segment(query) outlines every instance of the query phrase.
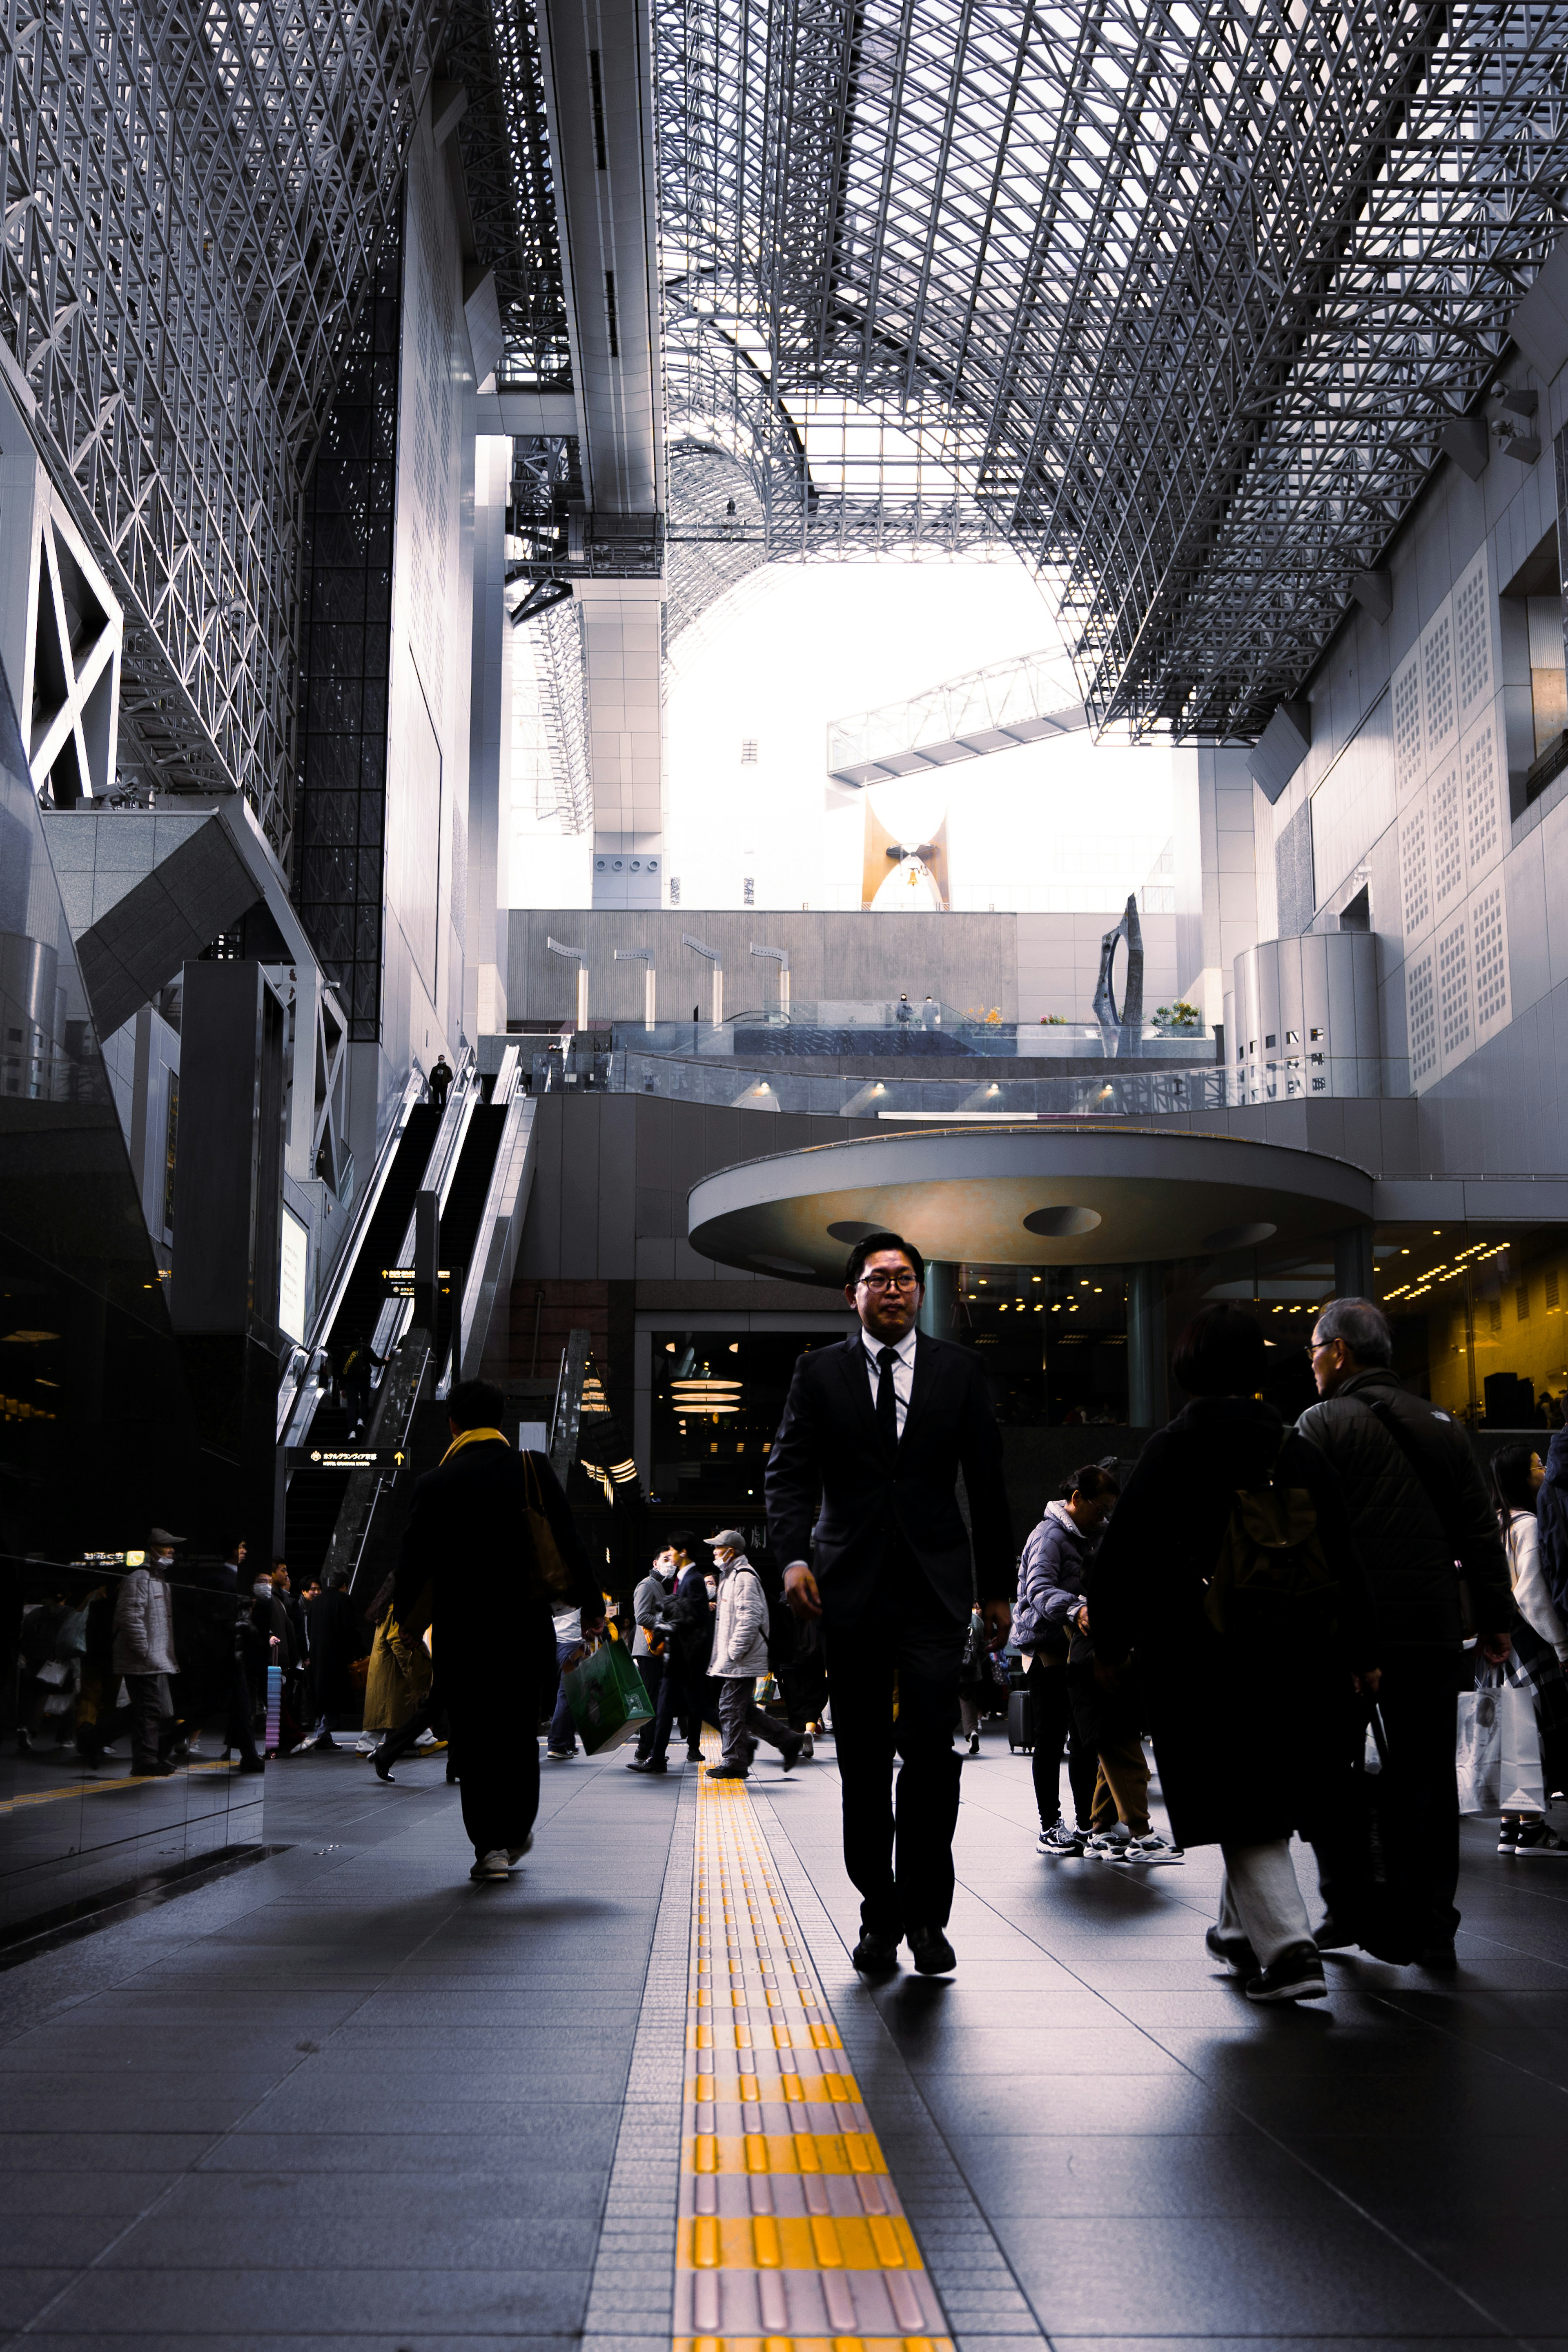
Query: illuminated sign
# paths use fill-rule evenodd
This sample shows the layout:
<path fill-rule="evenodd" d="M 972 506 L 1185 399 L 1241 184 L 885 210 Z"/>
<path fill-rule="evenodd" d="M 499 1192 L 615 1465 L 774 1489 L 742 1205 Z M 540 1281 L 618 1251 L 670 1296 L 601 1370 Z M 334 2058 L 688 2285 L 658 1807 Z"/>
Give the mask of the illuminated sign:
<path fill-rule="evenodd" d="M 328 1470 L 356 1470 L 375 1467 L 401 1468 L 405 1459 L 405 1454 L 401 1448 L 310 1448 L 305 1457 L 311 1463 Z"/>
<path fill-rule="evenodd" d="M 412 1298 L 416 1293 L 416 1279 L 415 1267 L 407 1265 L 399 1265 L 383 1269 L 383 1278 L 388 1296 Z M 453 1279 L 453 1269 L 438 1269 L 437 1278 L 442 1295 L 449 1295 Z"/>

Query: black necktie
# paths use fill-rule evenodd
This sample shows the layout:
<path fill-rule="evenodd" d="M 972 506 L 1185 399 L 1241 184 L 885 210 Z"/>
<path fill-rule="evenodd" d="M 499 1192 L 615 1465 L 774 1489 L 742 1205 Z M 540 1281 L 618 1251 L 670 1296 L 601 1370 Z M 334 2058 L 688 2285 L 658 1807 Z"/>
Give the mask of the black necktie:
<path fill-rule="evenodd" d="M 893 1367 L 897 1359 L 894 1348 L 885 1346 L 879 1351 L 878 1360 L 879 1370 L 876 1408 L 879 1428 L 889 1450 L 896 1450 L 899 1439 Z"/>

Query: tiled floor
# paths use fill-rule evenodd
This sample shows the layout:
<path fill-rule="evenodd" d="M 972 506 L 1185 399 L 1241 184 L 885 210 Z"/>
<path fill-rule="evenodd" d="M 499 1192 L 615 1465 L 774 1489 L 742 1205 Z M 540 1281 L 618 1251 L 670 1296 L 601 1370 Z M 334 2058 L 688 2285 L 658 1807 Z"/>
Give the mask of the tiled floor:
<path fill-rule="evenodd" d="M 350 1757 L 301 1760 L 268 1774 L 268 1836 L 289 1853 L 0 1975 L 0 2327 L 66 2347 L 434 2352 L 442 2344 L 652 2352 L 669 2343 L 695 1823 L 692 1779 L 628 1779 L 618 1757 L 549 1769 L 536 1850 L 510 1885 L 475 1888 L 439 1761 L 403 1768 L 392 1790 Z M 1524 2345 L 1568 2352 L 1568 1864 L 1502 1862 L 1481 1823 L 1468 1828 L 1459 1971 L 1445 1979 L 1336 1960 L 1327 2012 L 1250 2010 L 1202 1948 L 1218 1874 L 1210 1853 L 1134 1882 L 1106 1864 L 1036 1861 L 1027 1763 L 994 1737 L 963 1778 L 955 1979 L 862 1987 L 847 1965 L 855 1906 L 837 1856 L 837 1780 L 828 1756 L 785 1780 L 769 1761 L 751 1783 L 754 1814 L 961 2352 L 1172 2345 Z"/>

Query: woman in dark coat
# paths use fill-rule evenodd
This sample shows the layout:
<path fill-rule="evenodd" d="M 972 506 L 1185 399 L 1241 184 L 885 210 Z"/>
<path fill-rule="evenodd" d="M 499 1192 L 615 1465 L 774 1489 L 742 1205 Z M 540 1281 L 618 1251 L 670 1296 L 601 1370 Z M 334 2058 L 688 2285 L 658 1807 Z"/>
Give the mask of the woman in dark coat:
<path fill-rule="evenodd" d="M 1246 1979 L 1248 1997 L 1270 2001 L 1322 1996 L 1325 1980 L 1289 1853 L 1290 1833 L 1331 1837 L 1348 1790 L 1347 1712 L 1358 1676 L 1376 1678 L 1369 1645 L 1374 1613 L 1337 1479 L 1322 1454 L 1256 1394 L 1266 1365 L 1261 1328 L 1242 1308 L 1220 1302 L 1202 1308 L 1177 1341 L 1172 1369 L 1193 1400 L 1145 1448 L 1102 1540 L 1089 1582 L 1089 1612 L 1100 1661 L 1136 1671 L 1174 1838 L 1181 1846 L 1219 1843 L 1226 1864 L 1219 1922 L 1208 1934 L 1209 1949 Z M 1328 1580 L 1320 1595 L 1269 1603 L 1228 1589 L 1221 1554 L 1236 1559 L 1233 1522 L 1240 1496 L 1267 1492 L 1292 1508 L 1302 1557 L 1315 1555 Z"/>

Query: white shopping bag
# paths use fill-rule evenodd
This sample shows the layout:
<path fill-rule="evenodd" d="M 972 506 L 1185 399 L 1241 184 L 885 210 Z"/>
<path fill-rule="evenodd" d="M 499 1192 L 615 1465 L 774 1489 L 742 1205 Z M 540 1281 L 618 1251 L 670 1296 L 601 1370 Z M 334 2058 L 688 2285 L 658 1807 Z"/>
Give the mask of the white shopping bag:
<path fill-rule="evenodd" d="M 1501 1690 L 1490 1685 L 1458 1696 L 1457 1759 L 1459 1804 L 1461 1813 L 1496 1813 L 1500 1809 L 1499 1798 L 1501 1756 Z"/>
<path fill-rule="evenodd" d="M 1529 1688 L 1507 1684 L 1496 1695 L 1500 1703 L 1500 1739 L 1499 1804 L 1503 1812 L 1543 1814 L 1546 1809 L 1540 1737 L 1533 1696 Z"/>

